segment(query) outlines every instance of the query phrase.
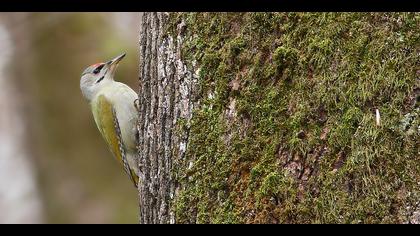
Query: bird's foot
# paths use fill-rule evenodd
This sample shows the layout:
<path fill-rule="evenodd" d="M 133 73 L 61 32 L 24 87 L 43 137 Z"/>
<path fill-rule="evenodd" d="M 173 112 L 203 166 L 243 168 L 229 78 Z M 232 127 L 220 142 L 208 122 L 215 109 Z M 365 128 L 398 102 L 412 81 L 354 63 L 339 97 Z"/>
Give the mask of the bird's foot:
<path fill-rule="evenodd" d="M 135 99 L 134 102 L 134 106 L 139 113 L 140 111 L 140 100 L 139 99 Z"/>

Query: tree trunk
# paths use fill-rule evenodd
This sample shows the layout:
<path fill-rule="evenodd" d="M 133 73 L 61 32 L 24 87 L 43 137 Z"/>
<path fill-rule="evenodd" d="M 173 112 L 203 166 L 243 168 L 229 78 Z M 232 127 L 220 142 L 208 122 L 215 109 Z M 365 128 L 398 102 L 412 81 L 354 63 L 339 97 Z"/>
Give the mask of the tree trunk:
<path fill-rule="evenodd" d="M 140 223 L 405 223 L 418 223 L 420 213 L 420 160 L 418 140 L 420 133 L 419 83 L 417 35 L 418 16 L 410 13 L 155 13 L 143 13 L 140 32 L 140 77 L 139 152 L 141 175 L 139 187 Z M 380 125 L 376 124 L 375 110 L 380 111 Z"/>
<path fill-rule="evenodd" d="M 175 39 L 165 33 L 165 29 L 168 18 L 168 13 L 143 13 L 141 25 L 140 50 L 140 89 L 139 93 L 140 105 L 140 112 L 138 128 L 140 132 L 139 145 L 140 166 L 142 171 L 141 182 L 139 186 L 140 206 L 140 223 L 175 223 L 175 217 L 170 204 L 175 194 L 176 188 L 172 173 L 172 168 L 176 158 L 184 158 L 188 137 L 188 130 L 174 133 L 178 120 L 183 119 L 187 121 L 191 120 L 193 105 L 192 96 L 195 84 L 193 75 L 188 71 L 181 60 L 180 49 L 182 42 L 181 34 Z"/>

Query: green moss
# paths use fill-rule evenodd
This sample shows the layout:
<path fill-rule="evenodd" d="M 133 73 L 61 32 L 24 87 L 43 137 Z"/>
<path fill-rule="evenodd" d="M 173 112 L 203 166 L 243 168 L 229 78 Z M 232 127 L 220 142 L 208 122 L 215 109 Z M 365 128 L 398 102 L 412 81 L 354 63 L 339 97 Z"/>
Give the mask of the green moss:
<path fill-rule="evenodd" d="M 298 60 L 298 50 L 297 50 L 293 48 L 286 48 L 282 46 L 276 49 L 273 54 L 273 59 L 278 71 L 283 71 L 283 69 L 288 68 L 294 68 Z"/>
<path fill-rule="evenodd" d="M 185 59 L 196 59 L 201 69 L 199 84 L 202 101 L 193 116 L 186 160 L 194 162 L 192 169 L 181 173 L 177 179 L 183 187 L 174 203 L 178 222 L 223 223 L 281 222 L 298 223 L 357 223 L 400 222 L 406 220 L 404 211 L 414 196 L 419 196 L 420 160 L 418 153 L 418 114 L 414 112 L 418 107 L 418 67 L 419 15 L 410 13 L 215 13 L 171 14 L 172 22 L 179 22 L 182 17 L 187 24 L 186 41 L 183 50 Z M 228 117 L 224 114 L 234 99 L 237 118 Z M 381 111 L 381 126 L 375 124 L 375 108 Z M 238 83 L 237 88 L 233 89 L 232 82 Z"/>

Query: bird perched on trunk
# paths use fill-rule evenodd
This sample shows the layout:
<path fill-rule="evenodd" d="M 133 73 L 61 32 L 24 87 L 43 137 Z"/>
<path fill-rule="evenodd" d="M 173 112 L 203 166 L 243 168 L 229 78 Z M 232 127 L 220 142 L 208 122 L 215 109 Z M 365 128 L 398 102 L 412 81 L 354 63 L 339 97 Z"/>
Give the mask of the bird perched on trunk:
<path fill-rule="evenodd" d="M 119 63 L 126 54 L 123 54 L 105 63 L 99 63 L 89 66 L 82 74 L 80 82 L 80 87 L 84 97 L 89 101 L 95 122 L 99 130 L 109 147 L 114 156 L 120 163 L 137 188 L 139 176 L 139 172 L 137 156 L 136 141 L 138 137 L 138 132 L 136 126 L 138 114 L 136 107 L 137 94 L 128 86 L 114 80 L 115 71 Z"/>

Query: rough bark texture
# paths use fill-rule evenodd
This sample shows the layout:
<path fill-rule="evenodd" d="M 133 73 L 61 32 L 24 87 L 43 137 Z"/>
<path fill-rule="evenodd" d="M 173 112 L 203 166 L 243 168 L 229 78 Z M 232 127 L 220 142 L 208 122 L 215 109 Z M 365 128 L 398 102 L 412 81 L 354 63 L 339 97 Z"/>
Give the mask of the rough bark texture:
<path fill-rule="evenodd" d="M 165 26 L 169 15 L 164 13 L 144 13 L 142 17 L 140 39 L 140 87 L 139 96 L 141 111 L 140 111 L 138 128 L 140 132 L 139 147 L 140 166 L 142 171 L 141 182 L 139 186 L 140 208 L 140 223 L 175 223 L 175 217 L 171 210 L 170 202 L 175 194 L 176 187 L 171 170 L 175 159 L 184 157 L 188 138 L 188 130 L 183 130 L 179 132 L 175 132 L 178 119 L 190 121 L 193 107 L 192 96 L 194 88 L 194 79 L 192 73 L 188 72 L 185 65 L 181 62 L 180 47 L 182 40 L 181 34 L 175 39 L 165 33 Z"/>
<path fill-rule="evenodd" d="M 141 27 L 140 54 L 140 96 L 141 106 L 139 127 L 140 133 L 139 153 L 143 175 L 140 190 L 141 223 L 418 223 L 420 197 L 419 104 L 420 98 L 418 61 L 418 14 L 405 13 L 187 13 L 145 13 Z M 381 119 L 380 126 L 375 121 L 375 110 L 380 110 Z M 197 74 L 189 73 L 185 64 Z"/>

